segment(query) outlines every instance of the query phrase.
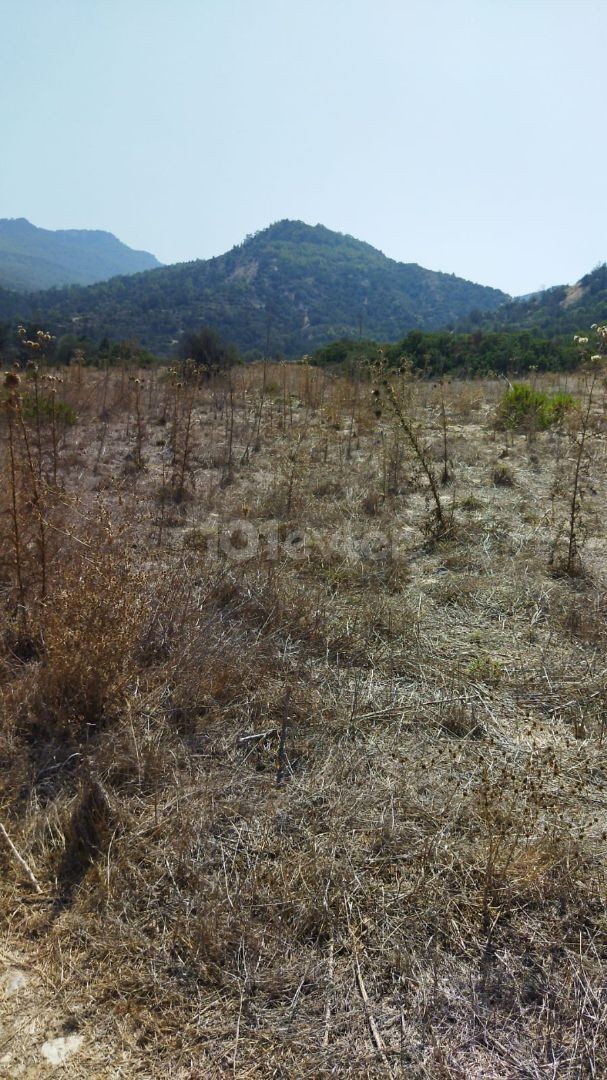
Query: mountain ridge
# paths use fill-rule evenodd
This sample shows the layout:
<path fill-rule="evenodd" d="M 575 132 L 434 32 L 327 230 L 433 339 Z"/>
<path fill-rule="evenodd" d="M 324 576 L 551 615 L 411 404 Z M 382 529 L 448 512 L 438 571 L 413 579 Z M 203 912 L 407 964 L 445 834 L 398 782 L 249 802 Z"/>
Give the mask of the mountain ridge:
<path fill-rule="evenodd" d="M 516 331 L 528 330 L 541 334 L 562 337 L 587 330 L 595 323 L 605 323 L 607 319 L 607 264 L 602 262 L 572 285 L 556 285 L 523 297 L 511 299 L 493 312 L 469 316 L 460 321 L 457 329 L 466 330 Z"/>
<path fill-rule="evenodd" d="M 34 225 L 25 218 L 0 218 L 0 286 L 18 292 L 31 292 L 73 284 L 85 285 L 98 283 L 118 274 L 128 274 L 160 267 L 159 261 L 151 253 L 132 249 L 106 230 L 92 229 L 67 229 L 51 230 Z"/>

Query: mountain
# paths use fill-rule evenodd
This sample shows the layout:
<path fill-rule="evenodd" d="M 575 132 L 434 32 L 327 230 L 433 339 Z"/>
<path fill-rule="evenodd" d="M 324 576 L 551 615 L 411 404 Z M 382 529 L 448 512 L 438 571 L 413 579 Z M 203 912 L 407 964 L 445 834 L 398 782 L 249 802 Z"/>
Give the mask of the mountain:
<path fill-rule="evenodd" d="M 607 265 L 602 264 L 583 277 L 574 286 L 560 285 L 535 293 L 530 296 L 509 301 L 493 312 L 477 312 L 461 321 L 460 328 L 466 330 L 477 328 L 492 330 L 529 330 L 552 337 L 569 336 L 576 332 L 585 332 L 595 323 L 605 323 L 607 319 Z"/>
<path fill-rule="evenodd" d="M 298 221 L 284 220 L 268 227 L 219 257 L 166 267 L 84 288 L 72 287 L 9 301 L 11 313 L 49 326 L 55 334 L 76 332 L 97 341 L 106 336 L 114 340 L 131 338 L 160 355 L 168 355 L 183 333 L 208 324 L 244 352 L 264 351 L 269 336 L 270 351 L 291 357 L 308 352 L 342 335 L 362 335 L 384 341 L 396 341 L 409 329 L 432 329 L 451 324 L 471 310 L 490 311 L 509 298 L 504 293 L 445 274 L 394 261 L 366 243 L 317 225 L 313 227 Z M 6 297 L 0 297 L 0 316 L 7 317 Z"/>
<path fill-rule="evenodd" d="M 96 230 L 49 230 L 36 227 L 24 218 L 12 219 L 0 219 L 0 286 L 10 290 L 28 292 L 73 284 L 86 285 L 105 280 L 119 274 L 130 274 L 151 269 L 161 265 L 155 257 L 147 252 L 133 250 L 121 242 L 112 233 Z"/>

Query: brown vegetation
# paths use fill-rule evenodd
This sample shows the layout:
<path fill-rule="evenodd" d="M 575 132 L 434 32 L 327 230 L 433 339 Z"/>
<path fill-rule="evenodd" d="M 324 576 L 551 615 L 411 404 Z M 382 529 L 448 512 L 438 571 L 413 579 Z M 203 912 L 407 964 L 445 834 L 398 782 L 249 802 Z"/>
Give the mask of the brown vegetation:
<path fill-rule="evenodd" d="M 377 404 L 371 381 L 332 376 L 302 365 L 259 365 L 204 379 L 195 372 L 101 372 L 72 367 L 57 385 L 42 371 L 5 379 L 0 422 L 5 483 L 0 494 L 0 913 L 5 971 L 23 972 L 23 986 L 0 1002 L 0 1075 L 47 1075 L 39 1046 L 52 1036 L 83 1036 L 67 1068 L 81 1077 L 396 1077 L 465 1080 L 601 1076 L 607 1072 L 605 972 L 606 634 L 605 420 L 598 382 L 590 400 L 583 375 L 566 386 L 582 404 L 562 428 L 519 434 L 495 430 L 499 382 L 434 385 L 391 374 Z M 545 380 L 547 393 L 561 389 L 556 375 Z M 24 408 L 46 395 L 51 408 Z"/>

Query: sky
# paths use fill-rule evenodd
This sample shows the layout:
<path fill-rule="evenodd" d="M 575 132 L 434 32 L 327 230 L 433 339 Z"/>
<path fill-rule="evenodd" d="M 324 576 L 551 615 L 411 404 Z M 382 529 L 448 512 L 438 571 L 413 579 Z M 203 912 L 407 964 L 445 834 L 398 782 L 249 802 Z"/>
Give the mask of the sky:
<path fill-rule="evenodd" d="M 603 0 L 169 0 L 0 0 L 0 217 L 24 217 L 44 228 L 97 228 L 109 230 L 130 246 L 151 251 L 164 263 L 216 256 L 273 222 L 287 217 L 320 224 L 366 241 L 394 259 L 448 272 L 519 295 L 560 283 L 571 283 L 607 258 L 607 142 L 605 138 L 607 5 Z"/>

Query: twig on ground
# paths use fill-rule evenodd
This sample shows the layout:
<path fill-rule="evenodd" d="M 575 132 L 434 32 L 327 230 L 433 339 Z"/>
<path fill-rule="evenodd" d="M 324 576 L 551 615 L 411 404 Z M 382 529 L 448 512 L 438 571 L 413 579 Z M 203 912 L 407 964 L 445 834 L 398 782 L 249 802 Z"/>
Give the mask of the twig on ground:
<path fill-rule="evenodd" d="M 38 894 L 42 894 L 43 891 L 33 872 L 25 860 L 19 852 L 8 834 L 3 824 L 0 822 L 0 833 L 4 838 L 13 855 L 24 871 L 31 885 Z"/>

